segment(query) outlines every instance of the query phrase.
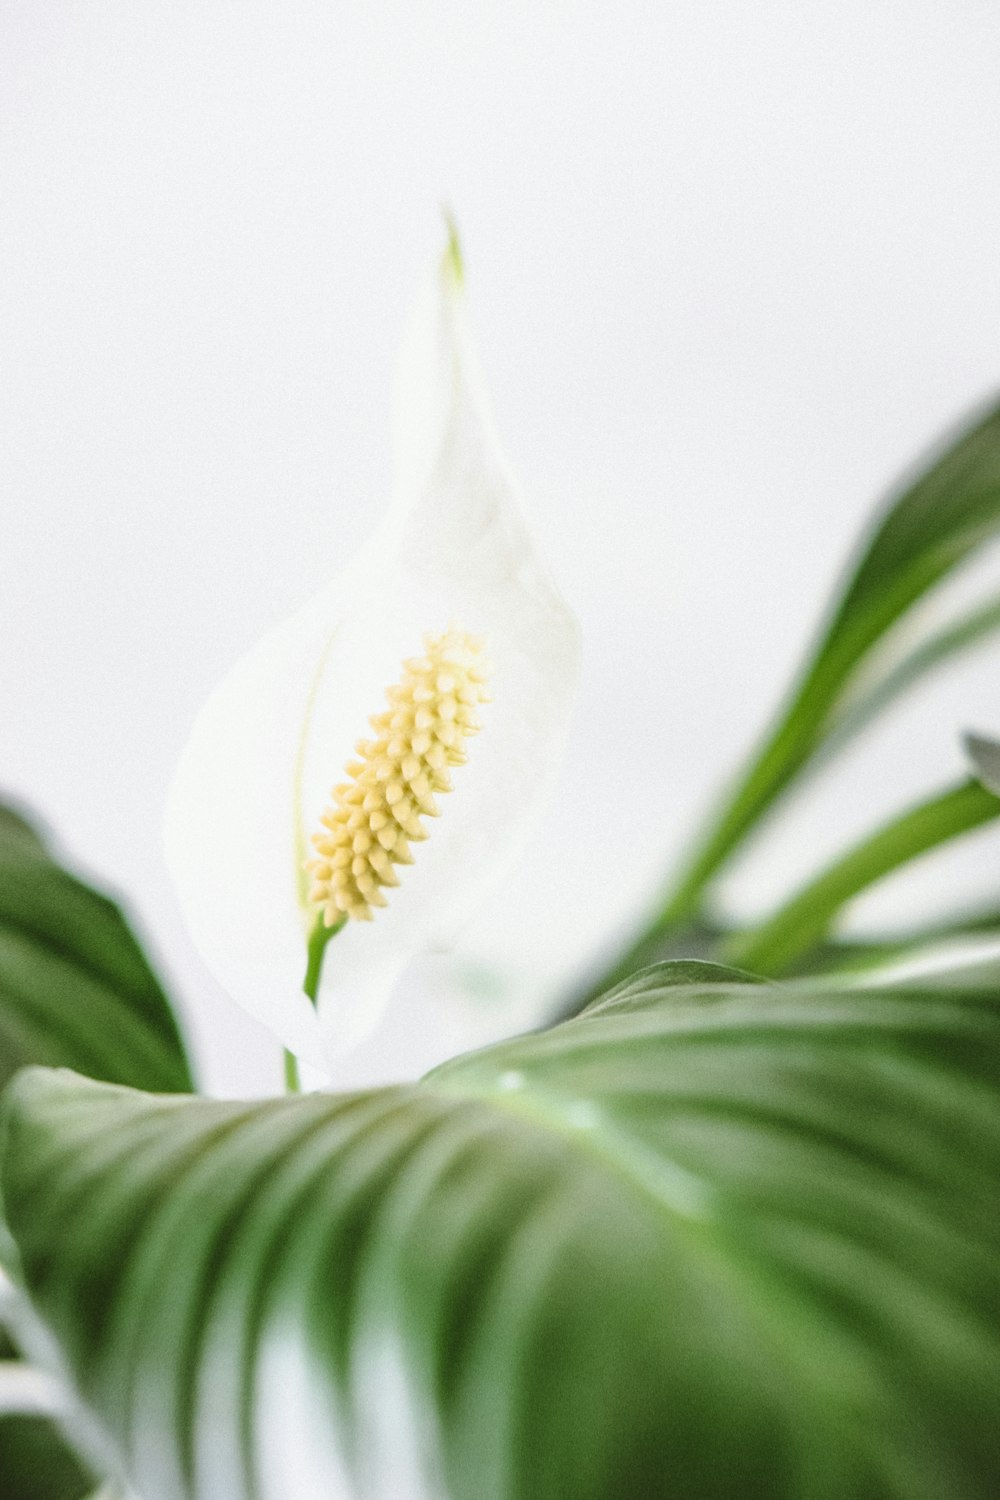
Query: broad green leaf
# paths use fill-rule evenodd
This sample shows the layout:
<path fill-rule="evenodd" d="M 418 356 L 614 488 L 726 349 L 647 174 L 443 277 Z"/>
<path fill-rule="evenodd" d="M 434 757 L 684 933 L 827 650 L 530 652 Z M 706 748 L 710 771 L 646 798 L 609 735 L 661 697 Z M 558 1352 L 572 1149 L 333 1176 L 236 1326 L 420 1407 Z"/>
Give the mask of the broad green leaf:
<path fill-rule="evenodd" d="M 0 1412 L 0 1492 L 4 1500 L 83 1500 L 93 1492 L 94 1481 L 48 1419 L 32 1414 L 8 1414 Z"/>
<path fill-rule="evenodd" d="M 23 1074 L 9 1092 L 2 1188 L 28 1291 L 76 1389 L 145 1500 L 421 1500 L 766 1500 L 992 1500 L 1000 1490 L 1000 998 L 996 993 L 842 992 L 665 966 L 569 1024 L 455 1060 L 415 1086 L 249 1103 L 157 1098 L 41 1069 Z"/>
<path fill-rule="evenodd" d="M 0 803 L 0 1087 L 25 1063 L 65 1064 L 100 1079 L 183 1093 L 193 1085 L 184 1050 L 169 1003 L 118 908 L 53 861 L 38 833 L 20 813 Z M 51 1420 L 39 1413 L 0 1410 L 0 1495 L 3 1500 L 79 1500 L 93 1491 L 95 1482 Z M 0 1226 L 0 1263 L 13 1264 L 13 1249 Z M 2 1333 L 0 1351 L 4 1359 L 15 1360 L 21 1351 Z"/>
<path fill-rule="evenodd" d="M 775 913 L 750 932 L 730 940 L 725 949 L 730 959 L 765 975 L 784 972 L 825 937 L 840 911 L 850 900 L 894 870 L 931 849 L 1000 817 L 1000 797 L 977 780 L 968 780 L 909 809 L 846 852 L 789 898 Z"/>
<path fill-rule="evenodd" d="M 1000 796 L 1000 743 L 982 736 L 968 735 L 966 739 L 966 747 L 978 778 L 984 786 Z"/>
<path fill-rule="evenodd" d="M 9 805 L 0 803 L 0 846 L 16 846 L 39 853 L 43 852 L 44 846 L 40 835 L 27 818 L 15 808 Z"/>
<path fill-rule="evenodd" d="M 161 1091 L 189 1091 L 191 1077 L 178 1029 L 165 995 L 117 906 L 69 873 L 51 858 L 36 831 L 14 810 L 0 806 L 0 1086 L 24 1064 L 66 1065 L 95 1078 Z"/>

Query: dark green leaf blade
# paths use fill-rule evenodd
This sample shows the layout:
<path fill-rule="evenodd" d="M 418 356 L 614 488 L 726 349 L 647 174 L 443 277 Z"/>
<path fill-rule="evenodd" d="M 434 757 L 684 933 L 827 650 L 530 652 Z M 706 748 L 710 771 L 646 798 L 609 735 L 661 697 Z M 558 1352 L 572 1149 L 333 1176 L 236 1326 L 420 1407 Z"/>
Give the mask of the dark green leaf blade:
<path fill-rule="evenodd" d="M 117 906 L 56 863 L 31 825 L 10 808 L 0 807 L 0 1087 L 24 1064 L 65 1065 L 94 1078 L 165 1092 L 191 1090 L 192 1080 L 181 1037 L 168 1000 Z"/>
<path fill-rule="evenodd" d="M 727 957 L 762 974 L 779 974 L 791 968 L 825 938 L 846 903 L 888 874 L 930 850 L 1000 817 L 1000 796 L 976 779 L 969 779 L 904 811 L 834 860 L 780 906 L 778 910 L 752 930 L 729 939 L 726 948 Z"/>
<path fill-rule="evenodd" d="M 678 871 L 668 877 L 658 911 L 598 977 L 588 978 L 559 1006 L 559 1015 L 575 1015 L 594 998 L 665 953 L 685 956 L 688 936 L 713 919 L 710 890 L 736 851 L 802 776 L 833 757 L 902 696 L 938 668 L 989 639 L 1000 627 L 1000 601 L 992 597 L 944 628 L 919 628 L 900 650 L 897 630 L 914 606 L 979 549 L 1000 536 L 1000 404 L 995 404 L 964 428 L 887 501 L 827 617 L 827 621 L 772 722 L 710 815 Z"/>
<path fill-rule="evenodd" d="M 707 883 L 730 854 L 836 730 L 841 709 L 857 670 L 872 650 L 912 606 L 980 547 L 1000 535 L 1000 404 L 968 428 L 915 479 L 887 502 L 820 639 L 803 669 L 791 698 L 738 782 L 718 819 L 709 826 L 669 899 L 664 921 L 675 922 L 694 910 Z M 943 658 L 979 640 L 994 627 L 994 609 L 989 604 L 910 662 L 900 679 L 888 682 L 886 704 Z M 869 722 L 882 705 L 876 688 L 864 711 L 863 722 Z"/>
<path fill-rule="evenodd" d="M 896 932 L 875 932 L 866 936 L 841 936 L 818 944 L 794 965 L 791 972 L 797 977 L 861 973 L 889 963 L 897 964 L 933 950 L 949 949 L 960 952 L 963 946 L 990 944 L 1000 939 L 1000 908 L 994 905 L 985 908 L 957 912 L 946 918 L 921 924 Z"/>
<path fill-rule="evenodd" d="M 135 1084 L 163 1091 L 188 1091 L 192 1080 L 181 1039 L 166 997 L 117 906 L 55 863 L 30 820 L 13 808 L 0 804 L 0 1087 L 26 1063 L 66 1064 L 100 1079 Z M 93 1493 L 95 1481 L 52 1421 L 39 1413 L 0 1411 L 0 1493 L 4 1500 L 78 1500 Z M 3 1357 L 16 1360 L 18 1347 L 6 1341 Z M 9 1260 L 11 1248 L 0 1243 L 0 1260 Z"/>
<path fill-rule="evenodd" d="M 824 760 L 842 749 L 891 705 L 925 679 L 961 655 L 990 644 L 1000 632 L 1000 598 L 991 598 L 921 638 L 915 646 L 901 653 L 887 654 L 876 672 L 859 684 L 857 692 L 844 693 L 831 717 L 822 745 L 817 747 L 813 761 Z"/>
<path fill-rule="evenodd" d="M 1000 511 L 1000 405 L 994 405 L 962 432 L 886 506 L 859 561 L 830 631 L 830 638 L 836 638 L 852 627 L 848 623 L 869 608 L 888 620 L 900 610 L 889 605 L 887 584 L 903 607 L 996 533 Z"/>
<path fill-rule="evenodd" d="M 5 1500 L 83 1500 L 93 1494 L 95 1482 L 49 1420 L 38 1415 L 0 1413 L 0 1492 Z"/>
<path fill-rule="evenodd" d="M 414 1087 L 243 1104 L 150 1097 L 38 1069 L 22 1075 L 9 1095 L 2 1187 L 28 1290 L 86 1400 L 131 1466 L 137 1489 L 158 1500 L 281 1500 L 330 1494 L 345 1467 L 358 1494 L 442 1500 L 667 1500 L 991 1500 L 1000 1487 L 1000 1215 L 1000 1001 L 995 994 L 833 992 L 800 984 L 762 986 L 716 972 L 683 985 L 667 966 L 605 1011 L 451 1062 Z"/>

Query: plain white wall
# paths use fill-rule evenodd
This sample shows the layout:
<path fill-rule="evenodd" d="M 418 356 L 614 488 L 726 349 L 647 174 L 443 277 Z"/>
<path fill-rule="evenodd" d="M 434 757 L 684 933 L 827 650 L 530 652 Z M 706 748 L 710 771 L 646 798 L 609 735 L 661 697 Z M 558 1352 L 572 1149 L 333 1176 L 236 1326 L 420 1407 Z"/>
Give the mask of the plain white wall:
<path fill-rule="evenodd" d="M 440 203 L 452 204 L 463 228 L 474 306 L 502 430 L 530 497 L 535 531 L 585 628 L 585 674 L 573 741 L 557 798 L 520 871 L 468 934 L 458 960 L 419 965 L 377 1040 L 345 1069 L 345 1083 L 416 1069 L 433 1058 L 427 992 L 475 968 L 549 990 L 622 929 L 774 703 L 875 496 L 941 430 L 1000 383 L 1000 12 L 985 0 L 689 0 L 642 4 L 293 0 L 2 0 L 0 17 L 0 783 L 38 807 L 79 862 L 124 891 L 183 1001 L 209 1088 L 229 1094 L 277 1086 L 277 1050 L 208 979 L 181 926 L 162 864 L 159 829 L 164 788 L 190 721 L 211 687 L 246 646 L 323 582 L 368 533 L 385 498 L 389 375 L 409 295 L 441 240 Z M 788 880 L 895 803 L 959 774 L 961 727 L 1000 728 L 996 648 L 959 670 L 845 763 L 733 885 L 734 902 L 760 908 Z M 999 841 L 984 834 L 945 863 L 879 894 L 878 914 L 905 918 L 949 882 L 996 894 Z"/>

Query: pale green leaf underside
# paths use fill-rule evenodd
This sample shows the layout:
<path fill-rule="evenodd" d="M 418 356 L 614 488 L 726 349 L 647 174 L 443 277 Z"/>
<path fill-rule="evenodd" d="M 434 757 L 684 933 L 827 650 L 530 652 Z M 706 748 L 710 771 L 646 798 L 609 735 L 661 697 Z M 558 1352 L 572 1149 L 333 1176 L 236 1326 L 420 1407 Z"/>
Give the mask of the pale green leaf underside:
<path fill-rule="evenodd" d="M 242 1453 L 225 1499 L 280 1500 L 259 1478 L 268 1413 L 254 1421 L 258 1370 L 275 1328 L 291 1329 L 309 1352 L 325 1430 L 339 1432 L 360 1495 L 381 1495 L 406 1423 L 372 1422 L 371 1351 L 387 1352 L 426 1422 L 421 1493 L 461 1500 L 613 1500 L 697 1495 L 702 1500 L 986 1500 L 1000 1489 L 996 1436 L 1000 1419 L 1000 1004 L 995 995 L 810 992 L 803 984 L 767 987 L 689 965 L 655 969 L 610 1003 L 558 1028 L 454 1061 L 415 1087 L 247 1104 L 149 1097 L 39 1069 L 12 1086 L 3 1183 L 8 1215 L 34 1305 L 58 1338 L 85 1401 L 98 1413 L 147 1500 L 221 1500 L 212 1456 Z"/>

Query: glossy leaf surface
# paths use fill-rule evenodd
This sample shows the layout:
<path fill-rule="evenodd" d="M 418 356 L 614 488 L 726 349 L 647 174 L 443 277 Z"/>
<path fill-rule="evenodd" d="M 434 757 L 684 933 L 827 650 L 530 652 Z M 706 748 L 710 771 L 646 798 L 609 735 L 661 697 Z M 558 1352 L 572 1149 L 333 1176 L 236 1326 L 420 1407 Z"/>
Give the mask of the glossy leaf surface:
<path fill-rule="evenodd" d="M 691 964 L 658 966 L 566 1025 L 455 1060 L 412 1087 L 251 1103 L 155 1098 L 39 1069 L 22 1076 L 9 1096 L 3 1192 L 29 1292 L 108 1448 L 124 1457 L 138 1491 L 153 1500 L 331 1500 L 343 1496 L 477 1500 L 611 1500 L 696 1495 L 706 1500 L 986 1500 L 1000 1489 L 1000 1215 L 1000 1002 L 993 992 L 835 992 L 801 983 L 772 986 Z"/>

